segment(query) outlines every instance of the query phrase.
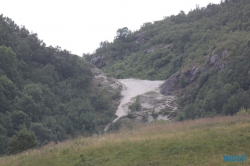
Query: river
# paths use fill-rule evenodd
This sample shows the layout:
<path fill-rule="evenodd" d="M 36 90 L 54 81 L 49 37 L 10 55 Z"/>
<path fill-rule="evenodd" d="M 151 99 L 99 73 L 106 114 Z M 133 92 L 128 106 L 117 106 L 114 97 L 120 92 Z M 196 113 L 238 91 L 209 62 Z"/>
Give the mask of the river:
<path fill-rule="evenodd" d="M 127 115 L 127 112 L 121 107 L 125 104 L 128 103 L 131 99 L 132 98 L 150 91 L 159 91 L 159 86 L 165 81 L 152 81 L 148 80 L 130 79 L 119 79 L 118 81 L 122 83 L 124 87 L 121 93 L 122 97 L 120 103 L 116 112 L 117 118 L 113 120 L 113 122 L 117 121 L 120 117 Z M 105 129 L 105 131 L 108 129 L 109 125 L 107 125 Z"/>

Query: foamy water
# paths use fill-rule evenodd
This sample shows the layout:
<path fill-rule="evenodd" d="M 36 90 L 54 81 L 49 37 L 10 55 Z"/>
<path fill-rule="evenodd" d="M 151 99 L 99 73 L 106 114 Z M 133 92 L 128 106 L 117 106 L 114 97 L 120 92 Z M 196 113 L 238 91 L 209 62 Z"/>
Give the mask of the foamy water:
<path fill-rule="evenodd" d="M 132 98 L 150 91 L 157 91 L 159 90 L 159 86 L 165 81 L 153 81 L 147 80 L 129 79 L 119 79 L 118 81 L 122 83 L 125 87 L 123 91 L 121 93 L 123 97 L 122 96 L 121 101 L 116 112 L 117 117 L 118 116 L 113 122 L 117 121 L 120 117 L 127 115 L 127 112 L 121 107 L 125 104 L 128 103 L 131 99 Z M 109 125 L 105 128 L 105 132 L 108 129 Z"/>
<path fill-rule="evenodd" d="M 119 79 L 119 83 L 120 82 L 125 85 L 126 89 L 121 92 L 124 97 L 122 98 L 119 106 L 118 107 L 118 111 L 117 109 L 116 114 L 118 117 L 112 122 L 114 122 L 124 115 L 127 115 L 127 111 L 126 113 L 124 109 L 123 111 L 122 105 L 123 105 L 129 102 L 131 98 L 132 98 L 150 91 L 156 91 L 163 82 L 164 81 L 151 81 L 147 80 L 129 79 Z"/>

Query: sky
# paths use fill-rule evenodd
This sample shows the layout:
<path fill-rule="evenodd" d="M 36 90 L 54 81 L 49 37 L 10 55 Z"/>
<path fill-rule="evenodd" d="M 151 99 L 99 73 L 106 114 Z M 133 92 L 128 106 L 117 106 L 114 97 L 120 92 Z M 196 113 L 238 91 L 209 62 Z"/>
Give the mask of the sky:
<path fill-rule="evenodd" d="M 139 30 L 141 25 L 146 22 L 152 22 L 161 20 L 166 16 L 177 15 L 182 10 L 187 14 L 190 10 L 195 9 L 197 4 L 200 7 L 205 7 L 210 3 L 219 4 L 221 0 L 0 0 L 0 14 L 10 18 L 18 25 L 23 26 L 31 32 L 37 33 L 39 39 L 43 41 L 48 46 L 59 46 L 63 49 L 65 49 L 76 55 L 82 56 L 83 53 L 93 53 L 101 41 L 107 41 L 112 42 L 116 34 L 117 29 L 127 27 L 132 31 Z"/>

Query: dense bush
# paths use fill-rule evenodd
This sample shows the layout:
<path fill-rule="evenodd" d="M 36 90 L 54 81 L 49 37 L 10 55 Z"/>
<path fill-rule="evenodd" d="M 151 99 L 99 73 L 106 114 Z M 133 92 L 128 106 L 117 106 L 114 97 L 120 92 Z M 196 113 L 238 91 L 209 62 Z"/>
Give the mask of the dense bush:
<path fill-rule="evenodd" d="M 115 106 L 113 100 L 115 100 L 119 93 L 116 94 L 109 91 L 105 91 L 91 83 L 93 76 L 91 70 L 94 66 L 82 58 L 71 54 L 67 50 L 63 50 L 59 47 L 47 47 L 45 43 L 37 38 L 37 34 L 32 34 L 24 27 L 19 27 L 10 19 L 0 15 L 0 112 L 0 154 L 17 153 L 30 148 L 43 145 L 53 141 L 57 142 L 80 134 L 89 135 L 102 129 L 115 118 Z"/>

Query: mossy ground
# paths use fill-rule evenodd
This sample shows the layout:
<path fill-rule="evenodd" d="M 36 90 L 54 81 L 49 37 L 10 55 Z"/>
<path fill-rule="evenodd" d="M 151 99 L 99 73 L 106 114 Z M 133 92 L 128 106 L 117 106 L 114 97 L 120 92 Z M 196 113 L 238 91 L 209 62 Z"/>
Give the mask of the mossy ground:
<path fill-rule="evenodd" d="M 90 165 L 97 166 L 101 165 L 114 166 L 146 166 L 159 166 L 172 165 L 176 166 L 191 165 L 201 165 L 206 166 L 221 165 L 250 165 L 250 116 L 246 115 L 244 116 L 222 117 L 209 118 L 179 122 L 166 123 L 162 122 L 140 125 L 132 130 L 123 130 L 116 133 L 111 133 L 99 136 L 95 136 L 88 138 L 80 138 L 56 144 L 52 143 L 40 149 L 27 151 L 17 155 L 0 157 L 0 166 L 10 165 L 13 166 L 43 166 L 55 165 L 62 166 L 86 166 Z M 224 161 L 224 155 L 245 155 L 247 159 L 243 162 L 231 163 Z"/>

